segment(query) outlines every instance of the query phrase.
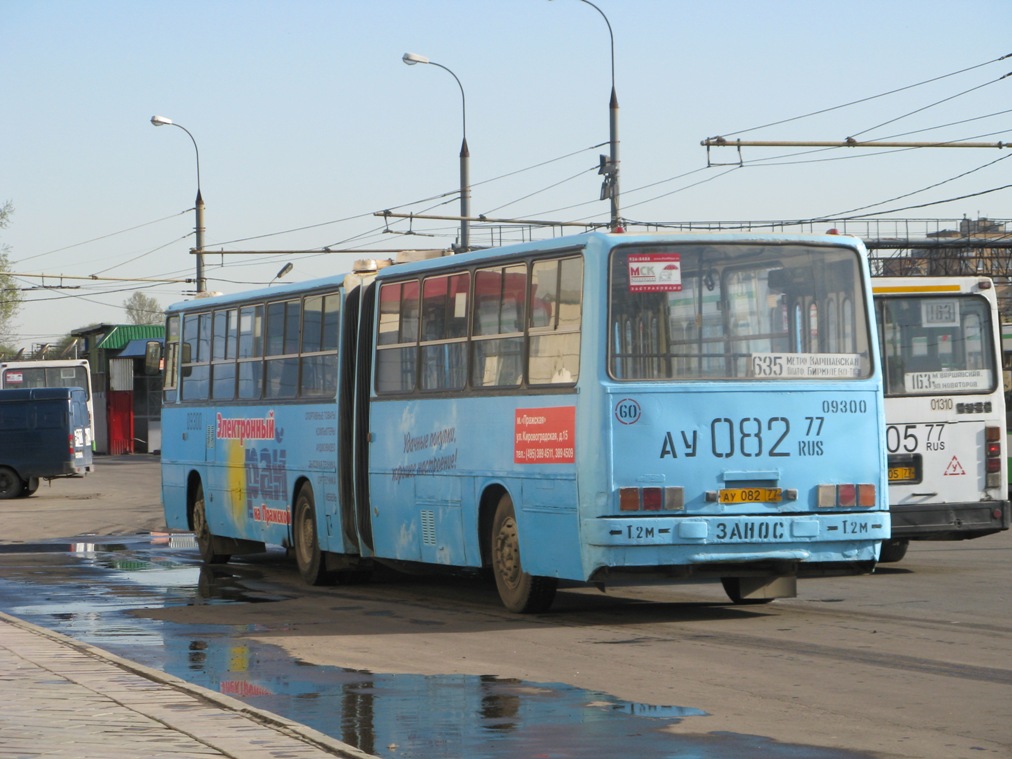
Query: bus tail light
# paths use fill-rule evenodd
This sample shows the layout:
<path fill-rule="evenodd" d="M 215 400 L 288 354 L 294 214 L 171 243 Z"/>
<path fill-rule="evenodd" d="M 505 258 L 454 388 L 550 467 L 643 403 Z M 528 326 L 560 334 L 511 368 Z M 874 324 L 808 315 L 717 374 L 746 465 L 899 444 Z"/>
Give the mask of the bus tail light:
<path fill-rule="evenodd" d="M 817 505 L 821 508 L 846 507 L 859 507 L 868 508 L 875 507 L 877 500 L 877 489 L 875 484 L 862 483 L 862 484 L 819 485 L 817 493 Z"/>
<path fill-rule="evenodd" d="M 1002 435 L 1001 426 L 986 426 L 985 430 L 986 470 L 986 488 L 1001 488 L 1003 484 L 1001 476 L 1002 460 L 1002 446 L 1001 441 Z"/>
<path fill-rule="evenodd" d="M 642 488 L 634 487 L 619 488 L 619 509 L 623 512 L 650 511 L 679 511 L 684 509 L 684 489 L 680 487 L 646 487 Z"/>
<path fill-rule="evenodd" d="M 73 434 L 68 434 L 68 447 L 70 456 L 73 457 L 75 453 L 74 436 Z"/>

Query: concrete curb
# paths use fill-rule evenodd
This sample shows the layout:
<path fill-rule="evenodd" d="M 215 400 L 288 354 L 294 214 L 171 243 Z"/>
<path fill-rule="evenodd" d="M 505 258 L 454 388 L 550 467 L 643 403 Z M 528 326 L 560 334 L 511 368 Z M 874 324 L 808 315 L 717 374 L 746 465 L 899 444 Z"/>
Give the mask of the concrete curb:
<path fill-rule="evenodd" d="M 220 709 L 237 714 L 249 720 L 339 757 L 347 759 L 378 759 L 375 755 L 369 754 L 307 726 L 271 712 L 255 708 L 236 699 L 188 682 L 172 675 L 137 663 L 48 629 L 9 615 L 0 610 L 0 621 L 50 640 L 87 656 L 107 663 L 125 671 L 211 704 Z"/>

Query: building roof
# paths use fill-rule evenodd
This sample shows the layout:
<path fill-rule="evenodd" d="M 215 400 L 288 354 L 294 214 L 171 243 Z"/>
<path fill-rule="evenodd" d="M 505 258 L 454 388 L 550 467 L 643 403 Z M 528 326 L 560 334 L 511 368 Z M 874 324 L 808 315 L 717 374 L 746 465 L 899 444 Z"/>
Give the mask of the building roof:
<path fill-rule="evenodd" d="M 118 350 L 128 345 L 132 340 L 155 339 L 164 337 L 164 325 L 114 325 L 93 349 Z"/>

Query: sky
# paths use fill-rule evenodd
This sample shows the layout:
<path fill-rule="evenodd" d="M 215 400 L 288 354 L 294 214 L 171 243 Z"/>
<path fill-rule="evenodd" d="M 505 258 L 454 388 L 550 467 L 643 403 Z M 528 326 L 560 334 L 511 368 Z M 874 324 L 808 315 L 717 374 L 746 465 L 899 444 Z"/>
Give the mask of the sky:
<path fill-rule="evenodd" d="M 703 148 L 700 141 L 715 136 L 758 141 L 1012 141 L 1012 70 L 1008 33 L 1009 0 L 852 0 L 845 4 L 811 0 L 595 0 L 598 10 L 583 0 L 173 0 L 0 0 L 0 205 L 9 200 L 15 211 L 0 236 L 25 301 L 15 321 L 16 345 L 30 349 L 92 324 L 127 322 L 124 303 L 137 289 L 166 306 L 193 295 L 197 167 L 204 206 L 207 290 L 231 293 L 266 285 L 291 261 L 287 282 L 347 271 L 358 258 L 389 258 L 392 250 L 449 248 L 460 230 L 457 220 L 384 219 L 375 212 L 458 216 L 459 153 L 466 126 L 473 216 L 606 224 L 611 204 L 600 199 L 599 155 L 608 153 L 613 34 L 615 88 L 619 105 L 620 212 L 631 230 L 646 222 L 705 224 L 812 219 L 810 231 L 825 232 L 825 220 L 875 212 L 884 229 L 908 229 L 910 219 L 941 219 L 951 229 L 964 217 L 1012 218 L 1012 180 L 1012 149 L 885 149 Z M 471 246 L 487 246 L 578 231 L 584 228 L 472 223 Z M 416 52 L 445 67 L 403 64 L 403 53 Z M 156 113 L 183 127 L 151 125 Z"/>

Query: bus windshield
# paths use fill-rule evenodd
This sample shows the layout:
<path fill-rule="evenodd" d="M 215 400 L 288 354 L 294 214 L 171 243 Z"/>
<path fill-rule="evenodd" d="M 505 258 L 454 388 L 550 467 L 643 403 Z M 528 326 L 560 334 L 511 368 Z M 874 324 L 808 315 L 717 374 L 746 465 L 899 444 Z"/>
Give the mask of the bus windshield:
<path fill-rule="evenodd" d="M 610 373 L 619 380 L 774 379 L 852 379 L 870 377 L 869 333 L 861 287 L 859 255 L 854 250 L 800 245 L 704 244 L 626 247 L 616 249 L 611 261 Z"/>
<path fill-rule="evenodd" d="M 912 294 L 880 300 L 877 304 L 881 332 L 887 396 L 990 393 L 995 390 L 998 377 L 995 364 L 989 304 L 982 296 L 970 294 L 955 294 L 944 297 Z"/>
<path fill-rule="evenodd" d="M 82 364 L 71 366 L 48 366 L 40 361 L 33 366 L 21 364 L 4 368 L 2 386 L 11 389 L 27 389 L 55 387 L 79 387 L 84 389 L 90 400 L 90 388 L 88 367 Z"/>

